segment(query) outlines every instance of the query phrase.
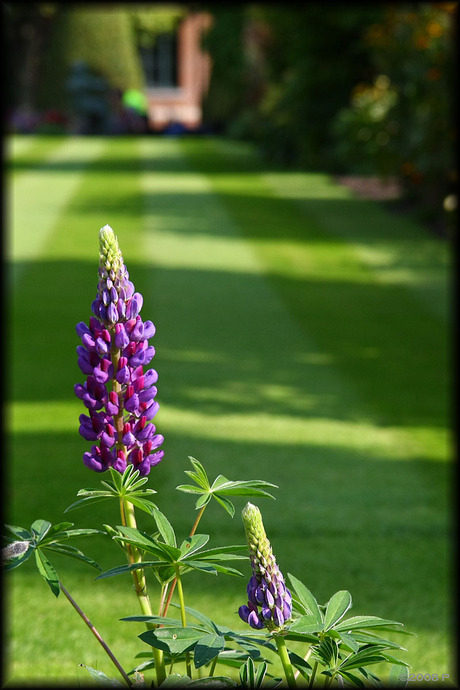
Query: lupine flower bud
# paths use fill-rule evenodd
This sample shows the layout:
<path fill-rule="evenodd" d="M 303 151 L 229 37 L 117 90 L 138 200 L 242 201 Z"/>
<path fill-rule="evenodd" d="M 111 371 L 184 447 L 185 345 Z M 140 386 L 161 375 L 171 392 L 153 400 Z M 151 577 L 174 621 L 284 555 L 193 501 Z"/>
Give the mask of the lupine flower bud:
<path fill-rule="evenodd" d="M 151 467 L 159 463 L 165 452 L 158 449 L 164 440 L 151 423 L 160 406 L 154 399 L 158 389 L 153 385 L 158 379 L 157 371 L 150 369 L 144 373 L 143 366 L 149 363 L 155 354 L 154 346 L 149 346 L 148 341 L 155 333 L 155 327 L 151 321 L 143 322 L 139 313 L 143 303 L 143 296 L 136 292 L 127 270 L 116 238 L 111 227 L 107 225 L 99 231 L 99 279 L 96 298 L 92 304 L 92 313 L 88 325 L 82 322 L 77 324 L 76 331 L 82 343 L 77 349 L 79 367 L 86 378 L 85 384 L 77 383 L 74 388 L 75 393 L 83 402 L 89 414 L 80 416 L 80 434 L 88 441 L 98 441 L 99 445 L 94 444 L 83 456 L 83 461 L 91 470 L 104 471 L 112 467 L 122 473 L 130 462 L 143 476 L 150 472 Z"/>
<path fill-rule="evenodd" d="M 280 628 L 290 619 L 292 611 L 292 599 L 290 591 L 286 588 L 283 576 L 278 567 L 269 541 L 266 535 L 260 509 L 248 502 L 242 513 L 243 522 L 250 554 L 250 559 L 253 573 L 247 586 L 248 604 L 240 607 L 238 612 L 241 619 L 255 629 L 267 628 L 273 630 Z"/>

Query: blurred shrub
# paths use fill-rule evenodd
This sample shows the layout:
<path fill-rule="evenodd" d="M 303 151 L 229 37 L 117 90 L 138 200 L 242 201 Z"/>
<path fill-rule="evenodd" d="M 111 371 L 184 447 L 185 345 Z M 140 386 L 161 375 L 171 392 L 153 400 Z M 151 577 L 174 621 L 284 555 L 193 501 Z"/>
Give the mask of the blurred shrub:
<path fill-rule="evenodd" d="M 334 155 L 330 145 L 329 126 L 338 109 L 348 104 L 350 91 L 355 84 L 369 76 L 366 60 L 366 47 L 361 39 L 364 28 L 382 15 L 379 6 L 332 3 L 325 11 L 323 3 L 240 5 L 220 8 L 209 6 L 215 20 L 204 44 L 211 54 L 213 65 L 211 83 L 204 115 L 227 133 L 258 141 L 268 159 L 276 163 L 320 167 L 333 164 Z"/>
<path fill-rule="evenodd" d="M 360 84 L 353 89 L 350 108 L 340 109 L 332 125 L 332 132 L 335 139 L 335 151 L 337 164 L 343 166 L 344 171 L 372 175 L 378 173 L 385 176 L 394 174 L 397 169 L 399 156 L 397 143 L 399 138 L 400 125 L 394 114 L 399 95 L 386 75 L 379 75 L 371 86 Z"/>
<path fill-rule="evenodd" d="M 455 136 L 454 101 L 456 91 L 454 49 L 454 23 L 453 18 L 457 3 L 427 3 L 414 5 L 388 6 L 380 22 L 370 25 L 364 34 L 371 62 L 378 75 L 373 85 L 360 84 L 353 90 L 349 107 L 339 110 L 332 128 L 338 158 L 343 165 L 356 172 L 372 172 L 383 175 L 392 174 L 400 176 L 408 199 L 415 201 L 425 211 L 428 218 L 442 209 L 444 200 L 456 184 L 454 149 Z"/>

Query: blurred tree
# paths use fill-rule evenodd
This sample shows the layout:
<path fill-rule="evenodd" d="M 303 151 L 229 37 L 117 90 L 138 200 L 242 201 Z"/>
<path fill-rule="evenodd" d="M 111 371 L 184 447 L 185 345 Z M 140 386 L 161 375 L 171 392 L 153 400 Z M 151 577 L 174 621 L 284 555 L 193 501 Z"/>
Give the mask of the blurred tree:
<path fill-rule="evenodd" d="M 226 130 L 234 118 L 240 114 L 246 106 L 248 97 L 246 83 L 248 72 L 248 61 L 243 40 L 243 31 L 246 24 L 246 17 L 247 11 L 244 5 L 237 5 L 229 6 L 220 4 L 218 5 L 205 5 L 204 9 L 212 15 L 213 19 L 211 28 L 204 36 L 202 41 L 203 49 L 209 53 L 212 60 L 212 68 L 209 88 L 203 104 L 203 116 L 207 124 L 217 131 Z"/>
<path fill-rule="evenodd" d="M 455 16 L 457 3 L 406 3 L 399 5 L 387 5 L 380 21 L 369 26 L 365 33 L 365 39 L 377 78 L 373 86 L 362 82 L 353 89 L 350 106 L 338 112 L 334 127 L 337 154 L 342 164 L 359 172 L 359 160 L 365 162 L 365 172 L 398 175 L 403 183 L 407 199 L 415 202 L 424 212 L 428 219 L 442 210 L 444 199 L 456 188 L 457 176 L 454 150 L 456 119 L 454 110 L 456 105 Z"/>
<path fill-rule="evenodd" d="M 333 152 L 330 146 L 329 126 L 338 108 L 347 104 L 350 91 L 356 82 L 369 77 L 371 68 L 366 57 L 367 49 L 362 39 L 363 29 L 382 15 L 380 5 L 306 3 L 302 4 L 248 4 L 229 6 L 208 5 L 206 9 L 212 13 L 214 21 L 205 41 L 205 46 L 210 52 L 213 65 L 210 88 L 204 111 L 209 124 L 220 124 L 223 129 L 233 135 L 255 139 L 260 143 L 267 157 L 275 162 L 318 167 L 333 163 Z"/>
<path fill-rule="evenodd" d="M 330 138 L 330 127 L 337 110 L 348 102 L 350 90 L 358 82 L 372 75 L 367 49 L 362 39 L 363 29 L 381 15 L 379 4 L 307 3 L 303 5 L 267 5 L 263 12 L 263 19 L 269 24 L 271 40 L 265 53 L 269 78 L 266 92 L 260 104 L 260 109 L 264 125 L 262 140 L 263 148 L 269 157 L 277 162 L 333 170 L 335 162 L 334 152 Z"/>
<path fill-rule="evenodd" d="M 84 61 L 93 72 L 105 78 L 111 87 L 122 90 L 143 87 L 143 74 L 138 52 L 136 46 L 133 27 L 128 5 L 114 4 L 65 4 L 56 18 L 44 63 L 44 76 L 41 87 L 38 105 L 42 107 L 57 107 L 66 108 L 68 104 L 68 96 L 65 86 L 73 64 L 78 61 Z"/>
<path fill-rule="evenodd" d="M 7 109 L 12 109 L 16 107 L 32 110 L 36 107 L 42 72 L 44 54 L 56 17 L 60 10 L 60 5 L 53 3 L 39 3 L 8 2 L 2 3 L 3 19 L 3 35 L 8 78 L 4 82 L 4 95 Z"/>

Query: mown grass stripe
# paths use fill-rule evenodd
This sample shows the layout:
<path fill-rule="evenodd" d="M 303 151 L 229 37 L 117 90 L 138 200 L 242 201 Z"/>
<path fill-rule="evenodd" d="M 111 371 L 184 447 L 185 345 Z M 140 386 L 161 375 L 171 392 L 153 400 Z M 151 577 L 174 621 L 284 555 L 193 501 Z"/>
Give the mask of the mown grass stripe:
<path fill-rule="evenodd" d="M 83 139 L 63 139 L 59 146 L 48 155 L 43 157 L 37 165 L 32 165 L 32 170 L 14 178 L 8 188 L 7 202 L 9 229 L 7 240 L 7 260 L 12 263 L 8 273 L 13 283 L 17 282 L 28 262 L 38 259 L 48 237 L 55 229 L 56 223 L 80 183 L 82 175 L 91 161 L 97 158 L 103 149 L 105 143 L 101 140 Z"/>

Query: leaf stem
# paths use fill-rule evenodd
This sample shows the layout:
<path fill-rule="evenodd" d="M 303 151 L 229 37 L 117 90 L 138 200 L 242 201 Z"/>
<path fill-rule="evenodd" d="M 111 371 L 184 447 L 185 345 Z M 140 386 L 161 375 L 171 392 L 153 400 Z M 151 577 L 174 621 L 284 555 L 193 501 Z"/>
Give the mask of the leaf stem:
<path fill-rule="evenodd" d="M 285 641 L 283 636 L 279 635 L 273 635 L 277 646 L 278 652 L 284 671 L 287 683 L 289 688 L 296 688 L 297 686 L 292 665 L 290 661 Z"/>
<path fill-rule="evenodd" d="M 195 533 L 202 516 L 207 505 L 206 503 L 200 510 L 194 524 L 192 528 L 189 536 L 193 536 Z"/>
<path fill-rule="evenodd" d="M 111 660 L 118 670 L 129 687 L 132 687 L 132 682 L 108 646 L 92 623 L 60 581 L 59 583 L 60 589 L 83 620 L 101 645 Z"/>
<path fill-rule="evenodd" d="M 170 591 L 167 599 L 163 609 L 162 616 L 166 616 L 172 597 L 176 584 L 176 577 L 172 582 Z M 201 518 L 203 514 L 207 504 L 200 509 L 200 510 L 193 526 L 190 532 L 189 536 L 192 537 L 195 533 Z"/>
<path fill-rule="evenodd" d="M 186 619 L 185 601 L 184 596 L 182 584 L 179 571 L 179 566 L 175 566 L 177 587 L 180 607 L 181 617 L 182 626 L 185 628 L 187 624 Z M 190 657 L 190 652 L 185 653 L 187 675 L 192 679 L 192 673 Z"/>

